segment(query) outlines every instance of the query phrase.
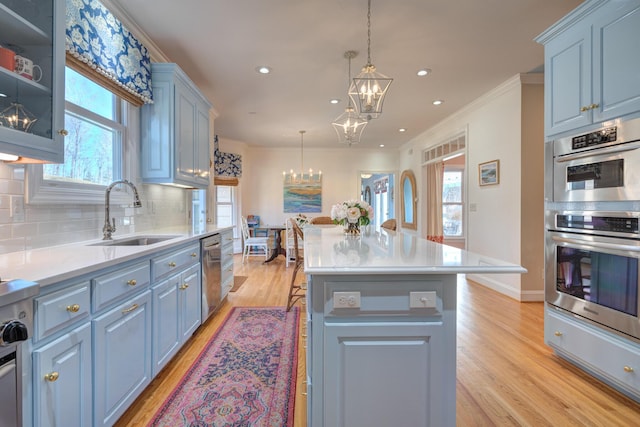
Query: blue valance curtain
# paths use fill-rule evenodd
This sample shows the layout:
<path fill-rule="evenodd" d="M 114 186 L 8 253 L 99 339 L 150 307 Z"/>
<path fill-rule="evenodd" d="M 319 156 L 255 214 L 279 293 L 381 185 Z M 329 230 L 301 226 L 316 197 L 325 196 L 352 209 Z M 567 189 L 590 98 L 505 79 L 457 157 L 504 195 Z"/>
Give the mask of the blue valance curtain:
<path fill-rule="evenodd" d="M 219 150 L 218 136 L 214 135 L 214 184 L 219 185 L 237 185 L 238 179 L 242 174 L 242 161 L 240 155 L 232 153 L 224 153 Z"/>
<path fill-rule="evenodd" d="M 66 0 L 66 23 L 65 46 L 67 54 L 67 63 L 79 71 L 136 105 L 152 102 L 151 72 L 150 57 L 147 50 L 99 0 Z"/>

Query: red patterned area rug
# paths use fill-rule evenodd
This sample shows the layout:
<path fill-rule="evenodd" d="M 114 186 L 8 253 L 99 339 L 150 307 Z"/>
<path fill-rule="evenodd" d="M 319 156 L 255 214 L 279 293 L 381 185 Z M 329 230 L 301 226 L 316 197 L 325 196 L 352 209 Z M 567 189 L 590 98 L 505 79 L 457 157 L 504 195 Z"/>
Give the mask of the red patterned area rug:
<path fill-rule="evenodd" d="M 294 402 L 297 372 L 298 337 L 297 328 L 300 310 L 296 306 L 288 313 L 284 307 L 235 307 L 152 420 L 148 426 L 233 427 L 293 427 Z"/>

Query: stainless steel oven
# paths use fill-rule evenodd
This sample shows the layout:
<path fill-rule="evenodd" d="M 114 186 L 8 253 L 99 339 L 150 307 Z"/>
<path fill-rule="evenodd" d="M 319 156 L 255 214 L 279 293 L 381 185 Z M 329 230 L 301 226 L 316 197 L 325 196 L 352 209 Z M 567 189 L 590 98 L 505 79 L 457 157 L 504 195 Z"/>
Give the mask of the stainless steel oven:
<path fill-rule="evenodd" d="M 547 211 L 547 219 L 545 299 L 550 304 L 634 338 L 640 341 L 640 300 L 639 295 L 640 259 L 640 212 L 560 211 Z"/>
<path fill-rule="evenodd" d="M 640 200 L 640 119 L 623 122 L 613 121 L 599 130 L 552 141 L 553 174 L 552 201 L 559 202 L 627 201 Z"/>

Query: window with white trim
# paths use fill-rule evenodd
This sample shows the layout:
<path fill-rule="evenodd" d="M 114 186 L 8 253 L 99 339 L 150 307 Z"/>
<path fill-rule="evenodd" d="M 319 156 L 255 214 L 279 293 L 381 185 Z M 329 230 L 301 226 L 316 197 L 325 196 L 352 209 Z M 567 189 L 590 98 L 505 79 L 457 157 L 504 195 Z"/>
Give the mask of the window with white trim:
<path fill-rule="evenodd" d="M 464 210 L 463 201 L 463 188 L 464 168 L 456 166 L 445 166 L 443 180 L 442 202 L 443 216 L 443 227 L 444 237 L 463 237 L 464 233 L 463 226 L 463 214 Z"/>
<path fill-rule="evenodd" d="M 69 132 L 64 141 L 65 159 L 64 164 L 29 165 L 27 169 L 27 203 L 58 203 L 62 200 L 74 203 L 95 204 L 104 203 L 104 190 L 110 183 L 123 177 L 125 173 L 125 143 L 127 124 L 129 120 L 138 120 L 130 111 L 129 104 L 108 90 L 86 77 L 67 67 L 65 71 L 65 129 Z M 113 195 L 117 200 L 119 191 Z"/>

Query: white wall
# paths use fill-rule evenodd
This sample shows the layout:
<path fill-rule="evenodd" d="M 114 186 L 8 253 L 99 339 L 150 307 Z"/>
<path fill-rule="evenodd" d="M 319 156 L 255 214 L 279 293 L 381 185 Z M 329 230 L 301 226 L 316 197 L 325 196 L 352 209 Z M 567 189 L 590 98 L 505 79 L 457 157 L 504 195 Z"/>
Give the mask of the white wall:
<path fill-rule="evenodd" d="M 467 217 L 468 221 L 467 250 L 498 259 L 521 264 L 521 187 L 522 93 L 521 84 L 525 81 L 543 82 L 541 76 L 517 75 L 403 146 L 401 150 L 400 168 L 414 170 L 418 182 L 419 212 L 418 235 L 424 235 L 425 216 L 424 178 L 422 172 L 421 153 L 425 148 L 437 145 L 463 131 L 467 131 L 467 192 L 468 196 Z M 521 275 L 475 275 L 470 278 L 517 299 L 521 299 Z M 500 181 L 498 185 L 480 187 L 478 183 L 478 164 L 496 159 L 500 161 Z M 469 206 L 475 206 L 475 210 L 470 210 Z"/>
<path fill-rule="evenodd" d="M 241 196 L 241 215 L 260 215 L 262 223 L 280 224 L 293 214 L 283 212 L 283 171 L 300 170 L 300 148 L 268 148 L 252 146 L 220 137 L 220 150 L 242 155 L 242 164 L 243 172 L 239 189 Z M 398 152 L 387 149 L 345 148 L 337 146 L 337 142 L 329 141 L 326 148 L 304 148 L 304 169 L 322 170 L 322 212 L 306 214 L 311 217 L 330 214 L 331 206 L 346 199 L 359 198 L 359 171 L 381 172 L 388 171 L 398 171 Z"/>

